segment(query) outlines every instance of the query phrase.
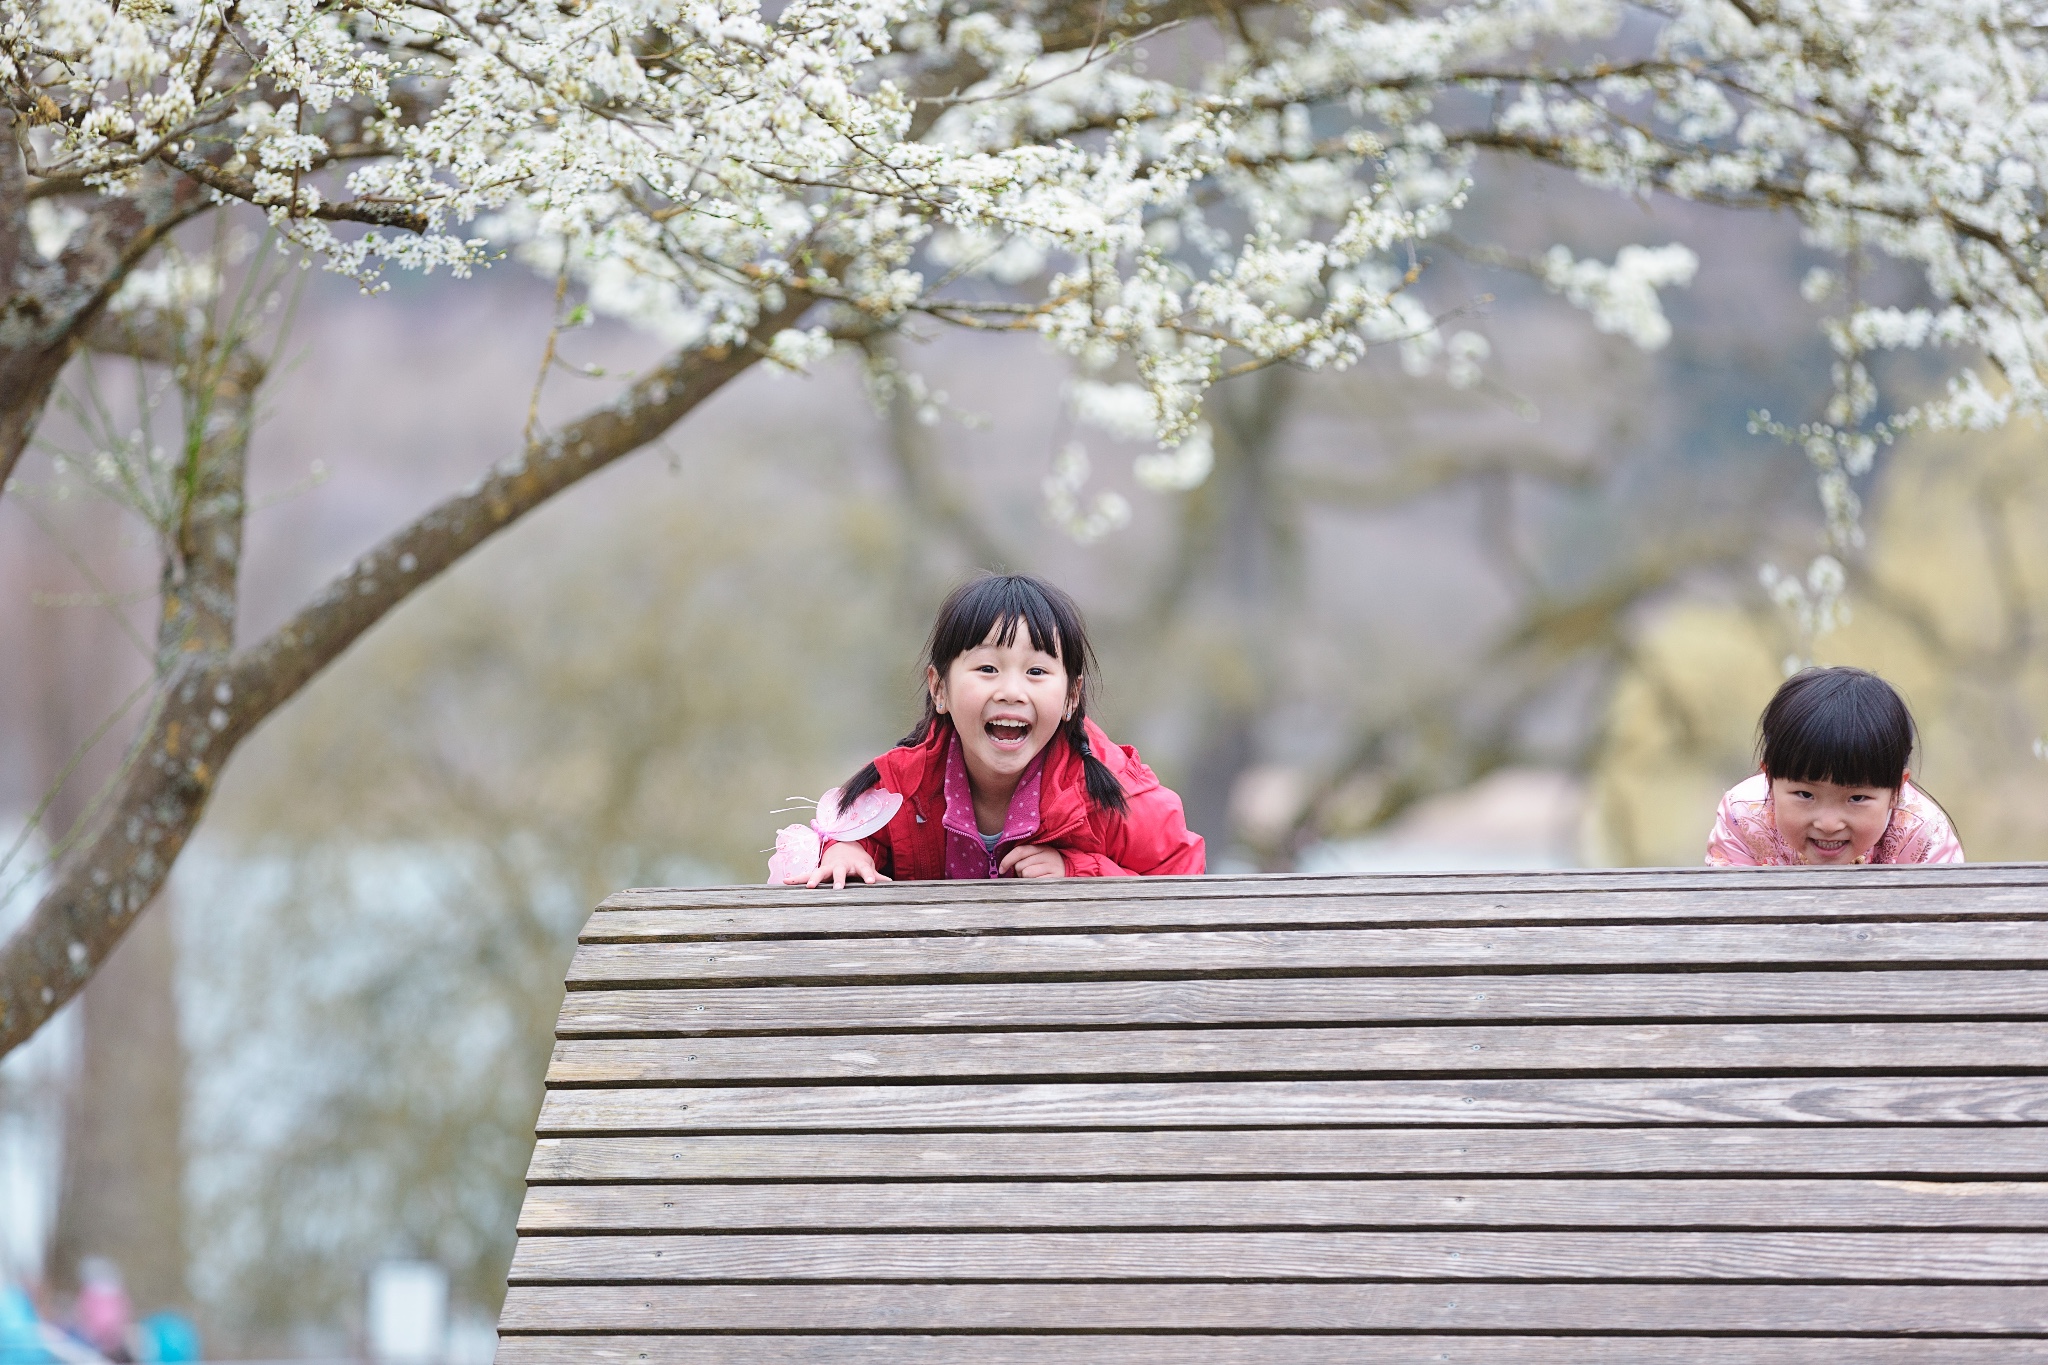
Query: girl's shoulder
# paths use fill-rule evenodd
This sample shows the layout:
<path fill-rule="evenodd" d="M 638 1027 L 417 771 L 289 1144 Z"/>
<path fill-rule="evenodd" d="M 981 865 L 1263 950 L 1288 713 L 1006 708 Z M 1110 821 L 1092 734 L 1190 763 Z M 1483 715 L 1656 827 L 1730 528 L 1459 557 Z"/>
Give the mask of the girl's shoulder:
<path fill-rule="evenodd" d="M 1797 862 L 1777 832 L 1768 779 L 1761 771 L 1730 788 L 1722 797 L 1708 845 L 1706 860 L 1710 865 L 1737 866 L 1772 866 Z"/>
<path fill-rule="evenodd" d="M 1962 848 L 1951 821 L 1939 804 L 1908 781 L 1902 787 L 1885 834 L 1881 838 L 1872 858 L 1873 863 L 1894 864 L 1960 863 L 1965 861 Z"/>

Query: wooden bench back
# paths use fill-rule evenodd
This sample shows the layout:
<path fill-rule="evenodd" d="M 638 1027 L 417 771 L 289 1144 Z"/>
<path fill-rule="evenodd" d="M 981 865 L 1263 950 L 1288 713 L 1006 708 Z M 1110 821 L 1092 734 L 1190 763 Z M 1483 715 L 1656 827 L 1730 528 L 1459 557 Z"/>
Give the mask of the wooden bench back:
<path fill-rule="evenodd" d="M 1265 1365 L 1335 1361 L 1548 1365 L 1985 1365 L 2048 1360 L 2048 865 L 1936 868 L 945 883 L 809 892 L 765 888 L 626 892 L 605 901 L 585 929 L 569 980 L 501 1327 L 503 1365 L 593 1361 L 694 1365 L 795 1361 Z"/>

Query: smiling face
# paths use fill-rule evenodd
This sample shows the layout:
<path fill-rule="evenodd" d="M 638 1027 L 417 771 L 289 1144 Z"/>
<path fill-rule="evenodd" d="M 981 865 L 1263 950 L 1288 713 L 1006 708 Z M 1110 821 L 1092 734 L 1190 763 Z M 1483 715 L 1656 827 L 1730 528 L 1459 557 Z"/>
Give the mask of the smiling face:
<path fill-rule="evenodd" d="M 1788 847 L 1806 864 L 1843 865 L 1866 862 L 1886 828 L 1897 791 L 1881 787 L 1852 787 L 1824 781 L 1796 781 L 1772 778 L 1771 792 L 1777 830 Z"/>
<path fill-rule="evenodd" d="M 951 715 L 961 740 L 970 780 L 979 792 L 993 786 L 1008 790 L 1052 737 L 1079 691 L 1080 679 L 1070 679 L 1059 656 L 1035 648 L 1022 622 L 1014 622 L 1009 642 L 1002 643 L 1000 622 L 981 643 L 952 659 L 943 677 L 929 668 L 927 682 L 938 710 Z"/>

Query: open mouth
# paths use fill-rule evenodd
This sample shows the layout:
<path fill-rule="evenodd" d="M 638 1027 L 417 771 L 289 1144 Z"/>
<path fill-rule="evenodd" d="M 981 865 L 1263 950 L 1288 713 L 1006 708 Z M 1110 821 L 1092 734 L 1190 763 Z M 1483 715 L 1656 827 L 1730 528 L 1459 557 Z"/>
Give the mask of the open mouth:
<path fill-rule="evenodd" d="M 1810 843 L 1814 850 L 1819 853 L 1831 855 L 1846 850 L 1849 844 L 1849 839 L 1828 840 L 1813 838 Z"/>
<path fill-rule="evenodd" d="M 984 730 L 991 740 L 1001 747 L 1008 748 L 1020 746 L 1028 739 L 1031 729 L 1030 723 L 1021 720 L 999 719 L 985 723 Z"/>

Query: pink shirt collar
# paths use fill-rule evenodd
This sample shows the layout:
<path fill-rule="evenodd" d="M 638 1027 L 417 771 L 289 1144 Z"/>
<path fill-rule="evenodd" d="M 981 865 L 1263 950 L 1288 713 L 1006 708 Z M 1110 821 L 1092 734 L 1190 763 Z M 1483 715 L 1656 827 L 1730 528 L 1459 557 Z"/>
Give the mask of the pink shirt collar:
<path fill-rule="evenodd" d="M 946 841 L 946 879 L 985 879 L 997 877 L 1001 857 L 1012 846 L 1035 834 L 1040 826 L 1040 804 L 1043 768 L 1050 744 L 1028 764 L 1011 799 L 995 852 L 991 854 L 977 826 L 962 743 L 956 730 L 949 738 L 944 777 L 945 811 L 942 822 Z"/>

